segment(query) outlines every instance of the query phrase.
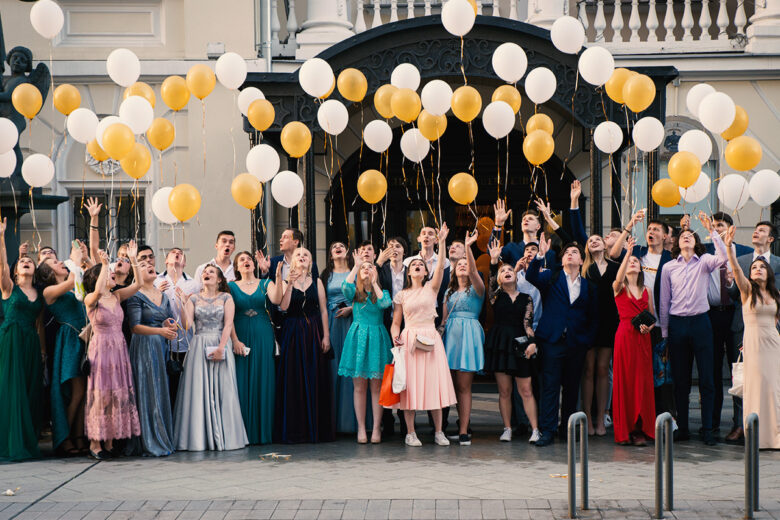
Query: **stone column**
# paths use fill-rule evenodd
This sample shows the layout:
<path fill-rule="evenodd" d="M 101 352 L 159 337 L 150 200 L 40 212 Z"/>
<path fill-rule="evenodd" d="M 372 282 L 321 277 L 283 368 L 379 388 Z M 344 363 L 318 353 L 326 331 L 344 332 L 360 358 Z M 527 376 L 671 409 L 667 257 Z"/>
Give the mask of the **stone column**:
<path fill-rule="evenodd" d="M 528 0 L 528 13 L 526 21 L 527 23 L 539 26 L 544 28 L 549 29 L 554 21 L 561 16 L 568 14 L 568 6 L 569 0 Z"/>
<path fill-rule="evenodd" d="M 751 53 L 762 54 L 776 54 L 780 53 L 780 0 L 764 0 L 764 2 L 755 2 L 755 13 L 750 19 L 750 24 L 747 28 L 746 33 L 748 40 L 746 51 Z"/>
<path fill-rule="evenodd" d="M 354 35 L 352 31 L 353 26 L 348 19 L 347 4 L 345 0 L 307 0 L 307 19 L 302 25 L 302 30 L 296 37 L 299 47 L 296 51 L 296 59 L 307 59 L 317 55 L 321 51 L 342 40 Z"/>

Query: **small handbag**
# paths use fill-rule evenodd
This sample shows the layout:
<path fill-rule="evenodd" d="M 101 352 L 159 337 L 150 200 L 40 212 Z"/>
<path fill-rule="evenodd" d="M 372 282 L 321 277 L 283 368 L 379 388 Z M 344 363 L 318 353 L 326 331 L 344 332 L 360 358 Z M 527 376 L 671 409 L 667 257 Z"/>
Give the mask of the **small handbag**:
<path fill-rule="evenodd" d="M 429 352 L 433 351 L 435 344 L 435 340 L 426 336 L 416 335 L 414 342 L 414 347 L 416 350 L 420 350 L 424 352 Z"/>
<path fill-rule="evenodd" d="M 519 337 L 513 338 L 512 345 L 512 351 L 517 358 L 526 359 L 525 352 L 528 347 L 531 343 L 535 343 L 535 338 L 526 336 Z M 528 359 L 532 359 L 536 358 L 536 353 L 535 353 Z"/>
<path fill-rule="evenodd" d="M 743 397 L 744 386 L 743 355 L 741 350 L 736 362 L 732 363 L 732 386 L 728 391 L 729 394 L 738 397 Z"/>
<path fill-rule="evenodd" d="M 646 309 L 641 312 L 631 319 L 631 323 L 634 328 L 638 331 L 640 330 L 640 326 L 643 325 L 649 327 L 656 323 L 656 318 Z"/>
<path fill-rule="evenodd" d="M 394 376 L 394 364 L 386 364 L 383 375 L 378 404 L 384 407 L 390 408 L 395 407 L 400 403 L 400 394 L 394 393 L 392 388 Z"/>
<path fill-rule="evenodd" d="M 91 364 L 88 357 L 88 350 L 93 334 L 91 322 L 87 321 L 86 324 L 78 335 L 79 339 L 85 343 L 85 347 L 79 367 L 81 374 L 85 376 L 89 376 L 91 371 Z"/>
<path fill-rule="evenodd" d="M 172 358 L 172 353 L 170 349 L 170 343 L 169 341 L 168 354 L 168 358 L 166 362 L 166 371 L 169 377 L 178 376 L 183 370 L 183 364 L 179 360 Z"/>

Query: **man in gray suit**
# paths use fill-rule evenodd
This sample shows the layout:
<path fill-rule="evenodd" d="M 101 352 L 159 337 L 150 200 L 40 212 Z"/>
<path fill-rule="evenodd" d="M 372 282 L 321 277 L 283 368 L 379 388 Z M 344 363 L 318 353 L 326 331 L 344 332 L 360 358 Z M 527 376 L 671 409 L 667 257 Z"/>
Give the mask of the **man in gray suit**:
<path fill-rule="evenodd" d="M 776 277 L 780 277 L 780 257 L 770 253 L 771 245 L 777 237 L 777 229 L 770 221 L 760 221 L 756 226 L 752 235 L 753 252 L 738 257 L 738 262 L 745 276 L 749 277 L 751 264 L 760 257 L 767 261 Z M 734 343 L 738 349 L 742 347 L 742 339 L 744 328 L 739 290 L 734 282 L 729 288 L 729 293 L 735 304 L 735 310 L 732 325 L 732 331 L 734 335 Z M 725 437 L 726 443 L 741 443 L 744 439 L 742 412 L 742 399 L 733 395 L 734 418 L 732 431 Z M 738 350 L 729 355 L 729 366 L 736 361 Z"/>

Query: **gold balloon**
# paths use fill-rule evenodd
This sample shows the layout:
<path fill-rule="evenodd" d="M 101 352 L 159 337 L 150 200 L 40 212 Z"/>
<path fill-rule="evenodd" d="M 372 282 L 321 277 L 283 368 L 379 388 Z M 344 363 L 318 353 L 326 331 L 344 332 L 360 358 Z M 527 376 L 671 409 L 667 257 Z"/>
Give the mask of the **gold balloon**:
<path fill-rule="evenodd" d="M 161 151 L 169 147 L 173 142 L 175 138 L 175 129 L 173 124 L 165 118 L 155 118 L 146 133 L 149 143 L 157 149 Z"/>
<path fill-rule="evenodd" d="M 196 97 L 202 100 L 212 92 L 216 83 L 216 77 L 214 71 L 206 65 L 202 64 L 197 64 L 190 68 L 186 76 L 186 84 L 189 91 Z"/>
<path fill-rule="evenodd" d="M 479 14 L 478 13 L 478 10 L 476 2 L 476 0 L 468 0 L 469 3 L 472 7 L 474 11 L 475 15 Z"/>
<path fill-rule="evenodd" d="M 189 101 L 190 93 L 188 89 L 186 80 L 179 76 L 170 76 L 163 81 L 161 88 L 161 96 L 164 102 L 171 110 L 178 111 L 185 107 Z"/>
<path fill-rule="evenodd" d="M 753 169 L 760 163 L 762 156 L 762 149 L 760 143 L 755 139 L 751 137 L 742 135 L 734 138 L 728 142 L 725 151 L 725 158 L 728 165 L 735 170 L 740 171 L 745 171 Z"/>
<path fill-rule="evenodd" d="M 554 148 L 555 144 L 552 136 L 543 130 L 538 129 L 527 134 L 523 144 L 523 152 L 527 160 L 533 165 L 537 166 L 545 162 L 551 158 L 554 152 Z"/>
<path fill-rule="evenodd" d="M 338 75 L 337 86 L 340 94 L 347 100 L 355 102 L 359 102 L 363 100 L 366 94 L 368 85 L 366 77 L 360 70 L 353 68 L 347 68 Z"/>
<path fill-rule="evenodd" d="M 243 173 L 236 176 L 231 183 L 231 193 L 235 201 L 240 205 L 250 210 L 254 209 L 259 203 L 262 197 L 262 186 L 260 181 L 254 176 L 248 173 Z"/>
<path fill-rule="evenodd" d="M 92 139 L 87 145 L 87 151 L 96 161 L 101 162 L 107 160 L 109 157 L 107 153 L 100 147 L 96 139 Z"/>
<path fill-rule="evenodd" d="M 327 99 L 333 92 L 335 90 L 336 86 L 336 80 L 334 77 L 334 80 L 328 92 L 318 98 L 318 99 L 323 100 Z"/>
<path fill-rule="evenodd" d="M 312 140 L 312 136 L 310 130 L 302 123 L 298 121 L 294 121 L 287 124 L 283 127 L 280 138 L 284 150 L 292 157 L 297 158 L 303 156 L 310 148 Z"/>
<path fill-rule="evenodd" d="M 13 90 L 12 97 L 12 103 L 14 108 L 21 114 L 28 119 L 32 120 L 41 109 L 43 100 L 40 91 L 33 85 L 29 83 L 21 83 Z"/>
<path fill-rule="evenodd" d="M 391 100 L 393 95 L 398 90 L 395 86 L 388 84 L 379 87 L 374 95 L 374 104 L 377 111 L 383 118 L 387 119 L 393 117 L 393 111 L 391 105 Z"/>
<path fill-rule="evenodd" d="M 131 152 L 120 160 L 120 164 L 123 170 L 131 177 L 135 179 L 140 179 L 147 173 L 151 165 L 151 155 L 147 147 L 140 143 L 136 142 Z"/>
<path fill-rule="evenodd" d="M 188 220 L 197 214 L 201 205 L 201 195 L 195 187 L 189 184 L 180 184 L 175 186 L 169 195 L 168 202 L 169 208 L 171 212 L 179 221 L 184 222 Z"/>
<path fill-rule="evenodd" d="M 447 119 L 446 115 L 435 116 L 422 109 L 417 120 L 417 126 L 423 136 L 430 141 L 437 141 L 443 134 L 447 127 Z"/>
<path fill-rule="evenodd" d="M 136 82 L 125 89 L 123 95 L 123 100 L 134 95 L 140 96 L 146 99 L 154 109 L 156 101 L 156 97 L 154 91 L 151 86 L 144 82 Z"/>
<path fill-rule="evenodd" d="M 401 88 L 396 91 L 391 98 L 391 108 L 395 117 L 404 122 L 409 123 L 417 119 L 421 109 L 421 101 L 419 95 L 413 90 L 406 88 Z"/>
<path fill-rule="evenodd" d="M 645 75 L 641 74 L 636 74 L 630 76 L 625 82 L 622 92 L 624 102 L 629 109 L 636 113 L 642 112 L 652 104 L 656 94 L 656 88 L 652 79 Z"/>
<path fill-rule="evenodd" d="M 105 130 L 102 138 L 103 148 L 110 157 L 115 160 L 121 160 L 131 152 L 135 144 L 135 139 L 131 129 L 125 123 L 114 123 Z"/>
<path fill-rule="evenodd" d="M 553 120 L 545 114 L 538 113 L 530 117 L 526 125 L 526 133 L 529 134 L 536 130 L 542 130 L 546 133 L 552 136 L 554 129 Z"/>
<path fill-rule="evenodd" d="M 375 169 L 369 169 L 360 175 L 357 182 L 357 189 L 360 196 L 363 200 L 370 204 L 375 204 L 382 200 L 386 193 L 387 189 L 387 182 L 385 176 Z"/>
<path fill-rule="evenodd" d="M 681 188 L 687 188 L 694 185 L 699 177 L 701 170 L 701 163 L 698 158 L 694 153 L 687 151 L 681 151 L 674 154 L 669 160 L 667 168 L 670 179 Z"/>
<path fill-rule="evenodd" d="M 615 68 L 610 78 L 605 84 L 605 89 L 609 98 L 619 104 L 624 104 L 623 90 L 625 83 L 629 78 L 637 73 L 624 68 Z"/>
<path fill-rule="evenodd" d="M 512 85 L 504 84 L 495 89 L 492 96 L 491 101 L 503 101 L 510 105 L 516 115 L 521 107 L 522 98 L 520 93 L 517 88 Z"/>
<path fill-rule="evenodd" d="M 275 111 L 271 102 L 265 99 L 257 99 L 250 104 L 247 111 L 247 117 L 251 125 L 258 131 L 262 132 L 268 129 L 273 124 L 275 117 Z"/>
<path fill-rule="evenodd" d="M 474 177 L 467 173 L 461 172 L 454 175 L 450 180 L 448 184 L 448 191 L 451 198 L 458 204 L 467 205 L 474 201 L 478 192 L 478 186 Z"/>
<path fill-rule="evenodd" d="M 660 207 L 672 207 L 678 204 L 681 198 L 681 195 L 678 186 L 670 179 L 660 179 L 652 186 L 652 198 Z"/>
<path fill-rule="evenodd" d="M 477 117 L 482 107 L 482 101 L 478 91 L 473 87 L 464 85 L 455 90 L 452 97 L 451 104 L 453 114 L 462 121 L 468 123 Z"/>
<path fill-rule="evenodd" d="M 734 120 L 729 128 L 724 131 L 721 135 L 722 138 L 728 141 L 740 136 L 747 130 L 749 122 L 749 118 L 745 110 L 740 106 L 736 104 L 736 112 Z"/>
<path fill-rule="evenodd" d="M 63 114 L 67 116 L 68 115 L 79 107 L 81 103 L 81 96 L 79 90 L 71 84 L 62 84 L 55 89 L 53 93 L 53 102 L 56 109 Z"/>

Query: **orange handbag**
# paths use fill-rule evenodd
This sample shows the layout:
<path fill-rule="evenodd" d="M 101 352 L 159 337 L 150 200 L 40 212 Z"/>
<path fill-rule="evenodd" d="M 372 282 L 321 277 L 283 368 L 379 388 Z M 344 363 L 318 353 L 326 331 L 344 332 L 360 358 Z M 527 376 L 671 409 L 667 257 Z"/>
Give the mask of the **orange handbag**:
<path fill-rule="evenodd" d="M 392 386 L 394 371 L 394 364 L 386 364 L 384 370 L 380 394 L 379 401 L 380 405 L 388 408 L 396 406 L 400 403 L 400 395 L 393 393 Z"/>

